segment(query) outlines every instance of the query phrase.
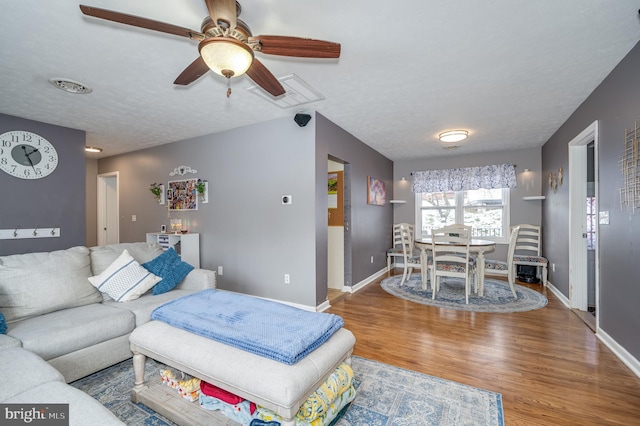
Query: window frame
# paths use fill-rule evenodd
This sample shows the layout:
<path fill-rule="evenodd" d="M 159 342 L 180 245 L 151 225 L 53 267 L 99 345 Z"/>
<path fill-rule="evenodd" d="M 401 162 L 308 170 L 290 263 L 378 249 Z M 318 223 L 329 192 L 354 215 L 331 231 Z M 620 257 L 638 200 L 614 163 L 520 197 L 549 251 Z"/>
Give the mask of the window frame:
<path fill-rule="evenodd" d="M 510 188 L 502 188 L 502 198 L 503 202 L 502 207 L 482 206 L 494 209 L 502 208 L 503 212 L 503 237 L 495 237 L 483 236 L 477 238 L 496 242 L 494 243 L 508 243 L 510 231 Z M 422 204 L 422 193 L 415 193 L 414 206 L 415 204 L 415 238 L 427 238 L 431 236 L 422 234 L 421 213 L 423 209 Z M 456 205 L 452 208 L 455 213 L 455 223 L 464 223 L 464 215 L 465 207 L 471 207 L 464 205 L 464 190 L 460 191 L 449 191 L 455 193 L 455 199 Z"/>

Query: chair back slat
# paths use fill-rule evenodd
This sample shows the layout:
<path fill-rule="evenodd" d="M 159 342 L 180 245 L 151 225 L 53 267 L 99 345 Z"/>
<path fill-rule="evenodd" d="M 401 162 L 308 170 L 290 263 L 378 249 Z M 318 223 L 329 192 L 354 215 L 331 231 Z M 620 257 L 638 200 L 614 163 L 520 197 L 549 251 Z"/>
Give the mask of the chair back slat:
<path fill-rule="evenodd" d="M 459 273 L 459 276 L 464 276 L 468 273 L 469 265 L 469 245 L 471 237 L 471 227 L 462 225 L 453 225 L 438 229 L 432 229 L 432 244 L 433 266 L 436 275 L 440 274 L 442 269 L 437 264 L 445 262 L 450 266 L 455 264 L 465 271 L 464 273 Z M 452 273 L 449 266 L 447 276 Z"/>
<path fill-rule="evenodd" d="M 541 248 L 541 237 L 540 226 L 524 224 L 519 225 L 520 228 L 518 233 L 515 248 L 515 254 L 520 254 L 540 256 Z"/>

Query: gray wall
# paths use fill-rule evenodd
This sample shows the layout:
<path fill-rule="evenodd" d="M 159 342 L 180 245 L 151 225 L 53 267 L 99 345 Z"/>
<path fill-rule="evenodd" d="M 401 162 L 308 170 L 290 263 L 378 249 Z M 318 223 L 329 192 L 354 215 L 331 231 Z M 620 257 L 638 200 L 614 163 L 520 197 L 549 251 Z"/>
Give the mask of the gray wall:
<path fill-rule="evenodd" d="M 97 245 L 97 185 L 96 179 L 97 169 L 97 159 L 87 159 L 86 162 L 86 205 L 86 221 L 85 225 L 86 229 L 86 246 L 91 247 Z"/>
<path fill-rule="evenodd" d="M 61 236 L 54 238 L 22 239 L 16 240 L 0 240 L 0 255 L 4 255 L 57 250 L 79 245 L 85 245 L 85 132 L 82 131 L 0 114 L 0 134 L 12 130 L 23 130 L 33 132 L 47 139 L 55 148 L 59 157 L 59 162 L 55 171 L 48 176 L 40 179 L 30 180 L 19 179 L 0 171 L 0 225 L 0 229 L 32 228 L 37 225 L 42 228 L 57 226 L 61 228 Z"/>
<path fill-rule="evenodd" d="M 395 204 L 394 211 L 394 222 L 402 222 L 415 223 L 415 201 L 414 194 L 411 189 L 412 183 L 411 172 L 415 171 L 438 170 L 442 169 L 481 166 L 493 164 L 516 164 L 517 187 L 510 190 L 510 225 L 523 223 L 537 225 L 541 224 L 541 206 L 544 201 L 536 200 L 523 200 L 522 197 L 541 195 L 542 174 L 541 169 L 541 151 L 538 147 L 530 149 L 517 150 L 443 157 L 396 161 L 394 165 L 394 191 L 396 199 L 405 200 L 407 204 Z M 505 260 L 507 255 L 508 244 L 496 244 L 496 251 L 487 254 L 486 258 Z M 529 168 L 528 172 L 522 171 Z"/>
<path fill-rule="evenodd" d="M 393 206 L 388 202 L 393 196 L 393 162 L 368 146 L 317 112 L 316 117 L 317 124 L 315 161 L 316 165 L 316 191 L 317 195 L 316 224 L 317 270 L 318 274 L 319 290 L 324 289 L 326 295 L 327 279 L 327 258 L 326 254 L 328 227 L 327 211 L 328 207 L 327 188 L 327 161 L 330 156 L 347 164 L 345 168 L 345 176 L 349 176 L 349 182 L 345 177 L 345 193 L 349 193 L 351 201 L 351 220 L 349 224 L 349 230 L 345 232 L 348 243 L 345 248 L 345 269 L 351 272 L 350 282 L 345 281 L 345 285 L 354 286 L 386 267 L 386 251 L 391 245 L 393 217 Z M 367 179 L 368 175 L 384 181 L 387 192 L 387 202 L 384 206 L 367 205 Z M 318 293 L 318 298 L 322 298 L 322 293 Z"/>
<path fill-rule="evenodd" d="M 640 311 L 638 304 L 640 289 L 638 285 L 640 270 L 638 243 L 640 239 L 640 214 L 635 214 L 629 209 L 621 209 L 618 190 L 622 185 L 622 176 L 618 163 L 623 151 L 625 129 L 631 129 L 640 118 L 640 43 L 631 51 L 542 148 L 543 170 L 557 170 L 560 165 L 568 171 L 568 143 L 595 120 L 599 120 L 598 174 L 599 184 L 599 211 L 610 211 L 610 225 L 601 225 L 598 229 L 600 272 L 600 308 L 598 312 L 600 327 L 604 331 L 636 358 L 640 360 L 640 340 L 637 335 L 640 324 Z M 544 202 L 542 219 L 544 228 L 543 247 L 545 254 L 557 264 L 566 266 L 549 272 L 549 279 L 565 296 L 569 296 L 568 248 L 569 228 L 568 218 L 569 184 L 564 184 L 554 195 L 551 202 Z"/>
<path fill-rule="evenodd" d="M 300 129 L 292 119 L 281 119 L 98 160 L 98 173 L 119 171 L 120 187 L 120 240 L 124 242 L 143 241 L 147 232 L 159 232 L 162 223 L 169 227 L 171 218 L 181 218 L 191 231 L 200 233 L 201 267 L 214 270 L 223 265 L 224 275 L 218 278 L 220 288 L 307 305 L 315 306 L 314 183 L 314 123 Z M 150 183 L 199 178 L 209 181 L 209 204 L 200 204 L 197 211 L 175 212 L 157 203 L 148 189 Z M 182 164 L 195 169 L 197 174 L 170 177 L 169 173 Z M 282 205 L 280 197 L 285 194 L 293 196 L 293 205 Z M 291 275 L 291 284 L 284 284 L 284 273 Z M 137 216 L 136 223 L 131 220 L 132 214 Z"/>
<path fill-rule="evenodd" d="M 224 275 L 219 278 L 219 288 L 314 307 L 326 300 L 327 290 L 327 155 L 317 161 L 317 151 L 324 151 L 327 144 L 338 143 L 354 162 L 359 190 L 364 198 L 366 174 L 376 170 L 377 164 L 368 164 L 371 158 L 381 156 L 319 115 L 305 127 L 299 127 L 290 117 L 98 160 L 98 173 L 119 171 L 120 187 L 120 240 L 124 242 L 143 241 L 147 232 L 158 232 L 162 224 L 169 226 L 171 217 L 182 218 L 191 231 L 200 233 L 201 267 L 214 270 L 223 265 Z M 209 204 L 200 204 L 197 211 L 169 212 L 166 205 L 158 205 L 148 189 L 150 183 L 199 177 L 209 181 Z M 369 213 L 359 214 L 360 208 L 377 209 L 359 202 L 354 208 L 356 217 L 368 218 L 355 226 L 355 247 L 361 247 L 360 238 L 369 239 L 369 226 L 379 229 L 387 226 L 368 219 Z M 182 164 L 197 170 L 197 174 L 170 177 L 169 173 Z M 378 265 L 354 268 L 354 276 L 361 277 Z M 379 252 L 376 257 L 382 257 L 387 244 L 379 242 L 374 245 Z M 281 195 L 292 195 L 293 205 L 282 205 Z M 386 160 L 386 171 L 381 178 L 391 179 L 391 162 Z M 284 284 L 284 274 L 291 274 L 291 284 Z M 329 137 L 316 137 L 324 133 L 330 133 Z M 136 223 L 131 220 L 132 214 L 137 216 Z"/>

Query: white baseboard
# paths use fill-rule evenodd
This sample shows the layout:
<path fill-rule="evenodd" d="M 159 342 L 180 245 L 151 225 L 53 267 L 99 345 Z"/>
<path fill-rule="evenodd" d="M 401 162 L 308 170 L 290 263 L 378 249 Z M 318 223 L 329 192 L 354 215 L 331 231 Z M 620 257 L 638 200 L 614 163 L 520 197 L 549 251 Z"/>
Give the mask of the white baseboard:
<path fill-rule="evenodd" d="M 360 290 L 369 284 L 388 272 L 386 267 L 352 286 L 344 286 L 343 291 L 354 293 Z"/>
<path fill-rule="evenodd" d="M 571 309 L 569 299 L 563 294 L 549 281 L 547 281 L 547 288 L 564 304 L 567 308 Z"/>
<path fill-rule="evenodd" d="M 597 326 L 595 336 L 603 343 L 637 376 L 640 378 L 640 361 L 637 359 L 599 327 Z M 547 282 L 547 286 L 552 293 L 568 308 L 571 309 L 570 303 L 569 299 L 562 294 L 558 289 L 549 282 Z"/>
<path fill-rule="evenodd" d="M 330 308 L 331 306 L 328 300 L 325 300 L 325 301 L 316 307 L 315 311 L 318 312 L 323 312 Z"/>
<path fill-rule="evenodd" d="M 601 341 L 624 363 L 636 376 L 640 378 L 640 361 L 631 354 L 623 347 L 617 343 L 614 339 L 601 329 L 597 328 L 596 337 Z"/>
<path fill-rule="evenodd" d="M 354 293 L 360 290 L 387 272 L 387 267 L 377 272 L 369 277 L 353 286 L 343 286 L 342 292 Z M 328 300 L 317 306 L 315 310 L 318 312 L 323 312 L 331 307 L 330 303 Z M 302 308 L 309 310 L 306 306 Z"/>

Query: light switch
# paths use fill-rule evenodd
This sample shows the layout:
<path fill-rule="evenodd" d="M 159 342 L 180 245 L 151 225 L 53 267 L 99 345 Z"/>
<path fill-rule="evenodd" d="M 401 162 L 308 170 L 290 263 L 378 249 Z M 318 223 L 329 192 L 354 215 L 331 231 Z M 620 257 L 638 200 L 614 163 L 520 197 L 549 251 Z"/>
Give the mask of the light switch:
<path fill-rule="evenodd" d="M 137 217 L 136 215 L 132 215 L 132 222 L 136 222 L 137 221 Z"/>
<path fill-rule="evenodd" d="M 599 214 L 599 224 L 604 225 L 608 225 L 609 223 L 609 211 L 600 211 Z"/>

